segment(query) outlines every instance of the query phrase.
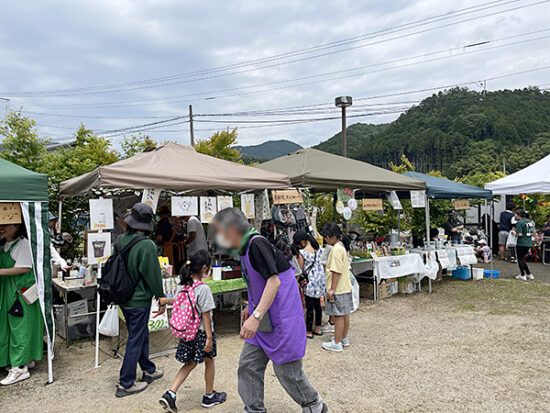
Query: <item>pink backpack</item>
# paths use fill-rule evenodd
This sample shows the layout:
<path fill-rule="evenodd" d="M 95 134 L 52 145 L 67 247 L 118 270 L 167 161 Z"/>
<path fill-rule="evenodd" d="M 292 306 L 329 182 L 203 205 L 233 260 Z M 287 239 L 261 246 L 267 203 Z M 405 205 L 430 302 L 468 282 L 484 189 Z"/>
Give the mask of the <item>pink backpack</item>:
<path fill-rule="evenodd" d="M 196 298 L 194 290 L 198 285 L 205 284 L 201 281 L 195 280 L 192 286 L 184 286 L 175 299 L 172 309 L 172 315 L 169 322 L 173 336 L 186 341 L 190 341 L 194 340 L 199 329 L 201 321 L 200 315 L 196 307 Z"/>

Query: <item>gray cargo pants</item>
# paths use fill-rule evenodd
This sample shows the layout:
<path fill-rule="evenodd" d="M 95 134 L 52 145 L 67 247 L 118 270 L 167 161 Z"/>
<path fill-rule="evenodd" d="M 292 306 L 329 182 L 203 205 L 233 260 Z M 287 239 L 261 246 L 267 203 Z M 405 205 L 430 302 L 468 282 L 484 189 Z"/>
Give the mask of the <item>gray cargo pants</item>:
<path fill-rule="evenodd" d="M 238 388 L 240 396 L 245 405 L 244 412 L 249 413 L 265 413 L 267 411 L 264 405 L 264 376 L 267 365 L 270 360 L 261 347 L 245 343 L 241 353 L 238 371 Z M 292 362 L 278 365 L 274 364 L 274 371 L 279 381 L 290 397 L 301 406 L 303 413 L 321 413 L 323 408 L 323 403 L 320 396 L 310 383 L 302 368 L 302 359 Z"/>

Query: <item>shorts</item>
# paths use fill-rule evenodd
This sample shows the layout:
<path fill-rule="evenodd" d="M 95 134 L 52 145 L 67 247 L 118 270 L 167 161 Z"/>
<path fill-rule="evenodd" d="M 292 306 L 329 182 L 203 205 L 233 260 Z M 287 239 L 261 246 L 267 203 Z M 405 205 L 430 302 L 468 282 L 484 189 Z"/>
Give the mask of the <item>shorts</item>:
<path fill-rule="evenodd" d="M 506 245 L 509 234 L 509 231 L 499 231 L 498 236 L 498 241 L 499 245 Z"/>
<path fill-rule="evenodd" d="M 349 315 L 353 310 L 353 303 L 352 292 L 349 293 L 334 295 L 334 302 L 330 302 L 327 300 L 325 304 L 325 311 L 327 315 L 332 316 L 340 316 Z"/>
<path fill-rule="evenodd" d="M 203 363 L 205 358 L 209 358 L 212 359 L 216 357 L 217 351 L 215 334 L 212 332 L 212 339 L 213 343 L 211 352 L 205 353 L 203 350 L 206 344 L 207 337 L 204 331 L 199 330 L 194 340 L 188 342 L 180 339 L 178 345 L 175 357 L 178 361 L 184 364 L 191 362 L 198 364 Z"/>

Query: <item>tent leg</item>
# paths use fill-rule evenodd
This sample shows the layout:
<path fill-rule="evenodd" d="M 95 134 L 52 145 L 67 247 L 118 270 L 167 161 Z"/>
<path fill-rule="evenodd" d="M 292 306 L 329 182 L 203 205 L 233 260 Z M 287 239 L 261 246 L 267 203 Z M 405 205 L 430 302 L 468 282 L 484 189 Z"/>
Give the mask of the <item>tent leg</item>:
<path fill-rule="evenodd" d="M 426 234 L 426 241 L 427 239 L 426 248 L 430 249 L 429 248 L 430 242 L 430 213 L 429 202 L 429 198 L 426 194 L 425 206 Z"/>
<path fill-rule="evenodd" d="M 48 382 L 45 384 L 49 384 L 53 383 L 53 353 L 52 344 L 48 333 L 47 337 L 48 343 L 48 355 L 47 353 L 48 361 Z"/>
<path fill-rule="evenodd" d="M 62 218 L 62 210 L 63 198 L 60 197 L 59 201 L 58 210 L 58 217 L 59 229 L 61 232 Z"/>
<path fill-rule="evenodd" d="M 99 335 L 100 313 L 100 300 L 99 289 L 96 295 L 96 326 L 95 349 L 95 368 L 100 367 L 99 362 Z M 98 264 L 98 277 L 97 275 L 98 280 L 101 279 L 102 267 L 100 261 Z"/>

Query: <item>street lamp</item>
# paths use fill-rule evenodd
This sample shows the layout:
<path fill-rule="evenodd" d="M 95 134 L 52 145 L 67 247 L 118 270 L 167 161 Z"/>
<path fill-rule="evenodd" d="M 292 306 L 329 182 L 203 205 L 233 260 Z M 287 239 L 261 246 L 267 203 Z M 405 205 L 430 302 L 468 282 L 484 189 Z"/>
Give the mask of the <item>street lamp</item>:
<path fill-rule="evenodd" d="M 335 106 L 342 108 L 342 154 L 345 158 L 347 156 L 346 141 L 346 108 L 352 105 L 352 96 L 341 96 L 336 98 L 335 99 Z"/>

